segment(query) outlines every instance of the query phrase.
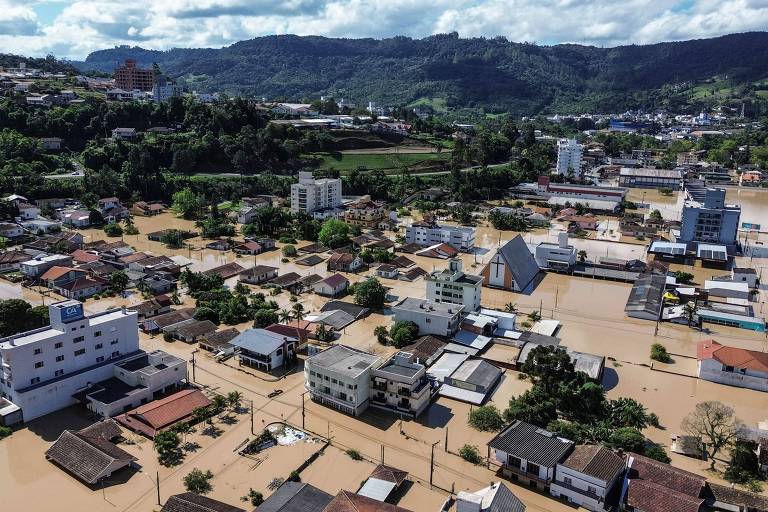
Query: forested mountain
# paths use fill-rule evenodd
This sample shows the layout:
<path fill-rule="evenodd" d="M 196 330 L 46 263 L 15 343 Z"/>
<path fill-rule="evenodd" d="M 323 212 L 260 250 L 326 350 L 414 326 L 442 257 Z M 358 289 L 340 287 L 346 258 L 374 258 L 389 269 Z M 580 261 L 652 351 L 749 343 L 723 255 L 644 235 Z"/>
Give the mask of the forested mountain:
<path fill-rule="evenodd" d="M 337 39 L 321 37 L 271 36 L 242 41 L 222 49 L 177 49 L 158 51 L 124 46 L 92 53 L 77 66 L 85 70 L 110 71 L 126 57 L 136 58 L 141 65 L 148 66 L 155 62 L 171 75 L 184 78 L 190 88 L 295 100 L 328 94 L 358 102 L 373 101 L 383 104 L 401 105 L 419 103 L 453 107 L 483 108 L 488 111 L 507 111 L 517 114 L 537 113 L 546 110 L 618 110 L 640 106 L 658 106 L 658 95 L 638 93 L 668 86 L 726 76 L 735 85 L 750 83 L 768 76 L 768 32 L 753 32 L 700 40 L 609 48 L 575 45 L 539 46 L 532 44 L 510 42 L 503 37 L 462 39 L 453 33 L 418 39 L 399 37 L 384 39 Z"/>

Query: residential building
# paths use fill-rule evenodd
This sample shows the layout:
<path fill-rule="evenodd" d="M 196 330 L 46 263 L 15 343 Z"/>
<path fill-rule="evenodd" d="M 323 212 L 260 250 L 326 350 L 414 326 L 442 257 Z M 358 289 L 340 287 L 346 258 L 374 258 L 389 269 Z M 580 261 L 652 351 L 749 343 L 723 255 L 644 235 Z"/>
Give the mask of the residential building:
<path fill-rule="evenodd" d="M 16 250 L 14 251 L 5 251 L 0 254 L 0 273 L 19 271 L 22 262 L 28 261 L 30 255 L 25 252 Z"/>
<path fill-rule="evenodd" d="M 90 226 L 90 212 L 86 210 L 65 210 L 59 213 L 59 217 L 63 224 L 76 228 L 85 228 Z"/>
<path fill-rule="evenodd" d="M 410 512 L 409 510 L 392 504 L 380 501 L 350 491 L 340 490 L 323 510 L 323 512 Z"/>
<path fill-rule="evenodd" d="M 294 212 L 304 212 L 310 214 L 315 211 L 327 208 L 335 208 L 341 206 L 342 188 L 342 181 L 338 178 L 331 178 L 315 179 L 311 172 L 299 172 L 299 182 L 291 185 L 291 210 Z"/>
<path fill-rule="evenodd" d="M 682 152 L 677 154 L 677 165 L 685 167 L 686 166 L 694 166 L 698 165 L 699 161 L 698 154 L 696 151 L 690 151 L 688 152 Z"/>
<path fill-rule="evenodd" d="M 18 202 L 17 206 L 19 213 L 19 218 L 21 221 L 36 220 L 40 214 L 40 208 L 30 203 L 24 202 Z"/>
<path fill-rule="evenodd" d="M 620 170 L 618 183 L 620 187 L 639 188 L 670 188 L 673 190 L 679 190 L 683 177 L 683 172 L 679 169 L 636 168 L 628 168 L 624 167 Z"/>
<path fill-rule="evenodd" d="M 523 293 L 533 282 L 539 272 L 539 266 L 521 235 L 517 236 L 498 249 L 481 273 L 484 279 L 483 283 L 485 286 Z"/>
<path fill-rule="evenodd" d="M 160 512 L 247 512 L 243 509 L 193 492 L 184 493 L 170 496 L 162 508 Z"/>
<path fill-rule="evenodd" d="M 380 464 L 376 466 L 357 493 L 361 496 L 373 499 L 379 502 L 384 503 L 394 500 L 397 496 L 401 496 L 407 490 L 408 478 L 408 472 L 384 464 Z"/>
<path fill-rule="evenodd" d="M 502 467 L 501 471 L 504 476 L 514 481 L 523 483 L 535 489 L 548 490 L 554 478 L 556 466 L 570 454 L 574 447 L 574 443 L 570 441 L 559 437 L 555 434 L 531 424 L 522 421 L 516 420 L 490 441 L 488 445 L 489 459 Z"/>
<path fill-rule="evenodd" d="M 398 279 L 399 269 L 396 265 L 388 264 L 380 264 L 376 269 L 376 274 L 378 277 L 390 279 Z"/>
<path fill-rule="evenodd" d="M 434 271 L 425 277 L 426 285 L 426 299 L 438 303 L 445 303 L 463 305 L 465 312 L 477 311 L 480 307 L 483 280 L 482 276 L 464 274 L 462 260 L 458 258 L 450 259 L 448 268 L 441 271 Z"/>
<path fill-rule="evenodd" d="M 296 338 L 282 335 L 263 329 L 247 329 L 231 340 L 230 344 L 235 347 L 238 358 L 240 364 L 253 367 L 260 370 L 268 372 L 284 366 L 294 358 L 297 348 L 298 342 Z"/>
<path fill-rule="evenodd" d="M 627 469 L 624 482 L 621 501 L 625 502 L 626 506 L 637 512 L 654 512 L 662 510 L 672 512 L 699 512 L 705 503 L 706 487 L 706 478 L 655 460 L 630 452 L 627 456 Z"/>
<path fill-rule="evenodd" d="M 407 297 L 392 307 L 395 321 L 407 321 L 414 322 L 419 328 L 419 335 L 430 335 L 449 336 L 458 331 L 464 306 L 447 303 L 439 303 L 411 297 Z"/>
<path fill-rule="evenodd" d="M 379 361 L 379 357 L 344 345 L 335 345 L 306 359 L 304 367 L 305 387 L 309 393 L 312 400 L 354 416 L 362 414 L 369 405 L 371 390 L 371 370 Z"/>
<path fill-rule="evenodd" d="M 768 392 L 768 353 L 723 345 L 714 340 L 705 340 L 697 343 L 697 376 L 702 379 L 727 385 L 748 388 Z"/>
<path fill-rule="evenodd" d="M 623 458 L 604 447 L 599 445 L 577 445 L 566 459 L 556 466 L 555 477 L 550 486 L 550 494 L 555 497 L 566 500 L 571 504 L 595 512 L 606 510 L 606 500 L 609 495 L 621 481 L 625 468 L 625 462 Z"/>
<path fill-rule="evenodd" d="M 334 274 L 319 281 L 313 285 L 314 292 L 320 295 L 331 297 L 336 297 L 342 294 L 349 287 L 349 280 L 345 277 L 339 274 Z"/>
<path fill-rule="evenodd" d="M 137 67 L 136 59 L 126 59 L 125 62 L 114 70 L 115 84 L 115 88 L 127 91 L 139 90 L 140 91 L 151 91 L 154 83 L 154 73 L 152 69 L 144 69 Z"/>
<path fill-rule="evenodd" d="M 170 101 L 171 98 L 178 97 L 181 95 L 181 88 L 175 81 L 164 75 L 160 75 L 155 77 L 152 89 L 152 99 L 156 102 L 161 103 Z"/>
<path fill-rule="evenodd" d="M 165 207 L 160 203 L 149 203 L 142 201 L 140 201 L 133 204 L 131 211 L 134 215 L 145 216 L 153 216 L 158 215 L 164 211 Z"/>
<path fill-rule="evenodd" d="M 112 130 L 112 138 L 115 139 L 132 140 L 136 138 L 137 135 L 136 128 L 118 127 Z"/>
<path fill-rule="evenodd" d="M 362 258 L 358 255 L 354 255 L 349 253 L 335 252 L 329 258 L 326 265 L 328 271 L 355 272 L 363 268 L 364 264 Z"/>
<path fill-rule="evenodd" d="M 580 179 L 582 173 L 582 160 L 583 146 L 574 139 L 559 139 L 557 145 L 557 158 L 556 171 L 558 175 L 573 176 Z"/>
<path fill-rule="evenodd" d="M 577 251 L 575 247 L 568 244 L 568 233 L 558 233 L 558 243 L 542 242 L 537 245 L 535 251 L 535 260 L 539 267 L 543 269 L 549 269 L 557 271 L 568 271 L 576 265 L 577 257 Z"/>
<path fill-rule="evenodd" d="M 48 150 L 52 150 L 56 151 L 61 149 L 61 144 L 63 141 L 63 139 L 56 137 L 45 137 L 39 139 L 41 145 L 43 149 Z"/>
<path fill-rule="evenodd" d="M 456 512 L 525 512 L 526 508 L 520 499 L 505 485 L 501 482 L 493 483 L 489 486 L 475 492 L 463 491 L 459 491 L 456 498 Z"/>
<path fill-rule="evenodd" d="M 720 244 L 730 247 L 736 246 L 737 241 L 741 209 L 740 205 L 729 205 L 725 203 L 726 190 L 721 188 L 703 188 L 686 184 L 686 199 L 683 204 L 680 233 L 676 241 L 687 243 L 692 242 L 712 244 Z"/>
<path fill-rule="evenodd" d="M 307 483 L 286 481 L 258 507 L 260 512 L 322 512 L 328 504 L 334 497 L 317 488 Z"/>
<path fill-rule="evenodd" d="M 120 308 L 85 317 L 82 302 L 70 300 L 49 305 L 50 326 L 16 334 L 0 340 L 0 397 L 6 398 L 22 409 L 24 420 L 28 421 L 76 403 L 73 396 L 91 383 L 103 381 L 114 376 L 114 365 L 131 358 L 139 353 L 137 313 Z"/>
<path fill-rule="evenodd" d="M 240 273 L 238 279 L 243 282 L 250 284 L 257 285 L 261 284 L 277 277 L 278 275 L 278 268 L 264 265 L 257 265 Z"/>
<path fill-rule="evenodd" d="M 416 244 L 422 246 L 431 246 L 444 243 L 459 251 L 468 252 L 474 250 L 476 232 L 476 228 L 463 226 L 442 225 L 432 222 L 423 222 L 415 222 L 406 227 L 405 240 L 406 244 Z"/>
<path fill-rule="evenodd" d="M 51 254 L 53 255 L 40 255 L 32 259 L 20 263 L 20 270 L 25 277 L 32 279 L 39 279 L 46 272 L 54 266 L 70 267 L 72 264 L 73 259 L 71 255 Z"/>
<path fill-rule="evenodd" d="M 129 308 L 138 312 L 138 321 L 170 312 L 172 303 L 171 298 L 165 295 L 158 295 L 150 299 Z"/>
<path fill-rule="evenodd" d="M 470 359 L 462 362 L 451 374 L 444 377 L 443 384 L 440 389 L 440 395 L 477 405 L 482 405 L 500 380 L 503 373 L 498 367 L 482 359 Z"/>
<path fill-rule="evenodd" d="M 378 368 L 372 369 L 372 375 L 370 404 L 375 407 L 390 410 L 396 413 L 413 417 L 417 417 L 428 407 L 431 396 L 431 387 L 426 375 L 426 368 L 423 364 L 419 363 L 413 354 L 406 352 L 398 352 Z"/>
<path fill-rule="evenodd" d="M 388 212 L 385 207 L 384 203 L 371 200 L 370 196 L 366 195 L 357 200 L 345 205 L 344 221 L 349 225 L 371 228 L 377 227 L 380 221 L 386 218 Z"/>
<path fill-rule="evenodd" d="M 24 235 L 23 229 L 20 225 L 11 223 L 0 223 L 0 236 L 6 238 L 14 238 Z"/>
<path fill-rule="evenodd" d="M 207 398 L 203 392 L 195 388 L 181 390 L 160 399 L 155 400 L 128 411 L 115 418 L 119 423 L 130 430 L 153 438 L 161 431 L 169 428 L 191 416 L 197 408 L 210 406 L 212 402 Z"/>
<path fill-rule="evenodd" d="M 731 271 L 731 282 L 741 282 L 746 283 L 751 290 L 757 287 L 758 280 L 758 276 L 756 270 L 752 268 L 740 267 L 734 267 Z"/>
<path fill-rule="evenodd" d="M 122 437 L 122 432 L 119 426 L 112 420 L 108 419 L 89 426 L 79 431 L 71 430 L 64 430 L 53 444 L 45 453 L 46 459 L 53 462 L 86 484 L 93 485 L 109 477 L 114 473 L 126 467 L 131 467 L 137 458 L 118 447 L 114 442 Z"/>

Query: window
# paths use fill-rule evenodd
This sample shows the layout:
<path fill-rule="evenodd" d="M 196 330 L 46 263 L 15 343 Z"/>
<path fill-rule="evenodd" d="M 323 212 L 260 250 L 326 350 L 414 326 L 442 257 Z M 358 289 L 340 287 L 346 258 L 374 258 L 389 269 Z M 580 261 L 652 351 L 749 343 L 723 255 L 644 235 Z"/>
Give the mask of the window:
<path fill-rule="evenodd" d="M 336 380 L 335 378 L 330 381 L 334 384 L 338 384 L 337 378 Z"/>
<path fill-rule="evenodd" d="M 311 370 L 309 371 L 311 372 L 309 372 L 311 376 L 316 376 L 316 375 L 315 371 Z"/>
<path fill-rule="evenodd" d="M 431 319 L 429 318 L 425 318 L 425 322 L 427 323 L 431 323 Z"/>
<path fill-rule="evenodd" d="M 310 387 L 313 388 L 317 385 L 315 383 L 314 381 L 310 381 Z"/>
<path fill-rule="evenodd" d="M 347 385 L 347 386 L 349 390 L 352 390 L 353 388 L 354 387 L 350 384 Z"/>
<path fill-rule="evenodd" d="M 39 377 L 35 377 L 30 380 L 31 385 L 32 384 L 35 384 L 40 382 L 40 378 Z"/>
<path fill-rule="evenodd" d="M 520 468 L 521 466 L 521 459 L 513 456 L 509 456 L 508 459 L 508 465 L 516 468 Z"/>
<path fill-rule="evenodd" d="M 60 355 L 56 357 L 56 362 L 60 362 L 64 360 L 64 355 Z"/>
<path fill-rule="evenodd" d="M 104 356 L 99 356 L 96 358 L 96 362 L 99 363 L 104 361 Z"/>
<path fill-rule="evenodd" d="M 40 368 L 44 367 L 44 362 L 40 361 L 36 362 L 35 361 L 34 367 L 36 368 Z"/>
<path fill-rule="evenodd" d="M 528 462 L 527 467 L 527 473 L 538 475 L 539 473 L 540 467 L 536 464 L 535 464 Z"/>
<path fill-rule="evenodd" d="M 327 376 L 324 376 L 324 380 L 327 381 L 331 380 L 330 379 L 329 376 L 325 375 Z"/>
<path fill-rule="evenodd" d="M 76 356 L 79 356 L 84 354 L 85 353 L 85 349 L 80 349 L 74 352 L 75 357 Z"/>
<path fill-rule="evenodd" d="M 40 355 L 42 353 L 42 349 L 40 348 L 36 348 L 33 353 L 35 354 L 33 355 Z"/>
<path fill-rule="evenodd" d="M 84 336 L 79 336 L 74 338 L 73 339 L 73 343 L 79 343 L 83 341 L 84 341 Z"/>
<path fill-rule="evenodd" d="M 572 478 L 570 477 L 564 477 L 563 480 L 563 482 L 569 485 L 572 485 Z"/>
<path fill-rule="evenodd" d="M 101 343 L 99 343 L 95 345 L 95 349 L 101 349 L 103 348 L 103 344 Z"/>
<path fill-rule="evenodd" d="M 64 371 L 63 369 L 58 369 L 60 370 L 56 370 L 54 374 L 57 377 L 63 375 Z"/>
<path fill-rule="evenodd" d="M 120 353 L 119 351 L 116 351 L 112 352 L 111 356 L 112 358 L 117 357 L 121 354 Z"/>
<path fill-rule="evenodd" d="M 595 487 L 591 486 L 587 486 L 588 493 L 589 492 L 595 494 L 597 494 L 597 489 Z"/>
<path fill-rule="evenodd" d="M 118 343 L 118 341 L 116 338 L 114 341 L 113 339 L 110 343 L 110 345 L 114 345 Z"/>
<path fill-rule="evenodd" d="M 93 335 L 95 336 L 93 337 L 100 337 L 102 335 L 102 331 L 95 331 Z"/>
<path fill-rule="evenodd" d="M 57 342 L 56 344 L 55 342 L 54 348 L 59 349 L 63 347 L 63 342 Z"/>

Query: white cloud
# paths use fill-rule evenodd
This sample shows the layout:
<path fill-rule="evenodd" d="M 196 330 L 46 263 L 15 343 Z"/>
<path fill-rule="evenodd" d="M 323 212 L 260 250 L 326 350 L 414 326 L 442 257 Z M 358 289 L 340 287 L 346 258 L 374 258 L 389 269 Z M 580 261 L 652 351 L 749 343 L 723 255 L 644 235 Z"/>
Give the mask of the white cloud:
<path fill-rule="evenodd" d="M 0 0 L 0 46 L 5 51 L 36 55 L 52 52 L 62 57 L 82 58 L 92 51 L 120 44 L 134 44 L 149 48 L 222 46 L 244 39 L 271 34 L 326 35 L 336 37 L 387 37 L 397 35 L 421 37 L 436 33 L 456 31 L 463 37 L 502 35 L 513 41 L 528 41 L 549 44 L 567 42 L 604 45 L 643 43 L 713 36 L 768 27 L 768 0 L 517 0 L 107 0 Z M 51 3 L 66 4 L 58 15 L 43 23 L 34 10 Z"/>

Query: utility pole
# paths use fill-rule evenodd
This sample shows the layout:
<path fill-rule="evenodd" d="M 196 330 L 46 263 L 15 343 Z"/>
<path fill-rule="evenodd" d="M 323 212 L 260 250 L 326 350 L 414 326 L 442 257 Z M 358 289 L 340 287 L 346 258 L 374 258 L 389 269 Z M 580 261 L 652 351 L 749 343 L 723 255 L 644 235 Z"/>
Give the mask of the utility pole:
<path fill-rule="evenodd" d="M 255 436 L 254 427 L 254 402 L 252 398 L 250 401 L 251 402 L 250 407 L 250 414 L 251 430 L 251 434 Z"/>
<path fill-rule="evenodd" d="M 303 392 L 301 396 L 302 400 L 302 429 L 305 429 L 305 414 L 306 416 L 305 407 L 305 396 L 307 392 Z"/>
<path fill-rule="evenodd" d="M 448 428 L 446 425 L 445 431 L 444 450 L 446 452 L 447 452 L 448 442 Z"/>
<path fill-rule="evenodd" d="M 434 462 L 434 449 L 437 444 L 441 441 L 435 441 L 437 442 L 431 444 L 431 449 L 430 470 L 430 487 L 431 489 L 433 484 Z"/>
<path fill-rule="evenodd" d="M 160 472 L 156 471 L 156 483 L 157 501 L 157 505 L 161 505 L 160 492 L 160 486 L 159 473 Z"/>
<path fill-rule="evenodd" d="M 384 460 L 385 456 L 384 455 L 385 453 L 385 449 L 384 444 L 381 444 L 381 464 L 384 465 Z"/>
<path fill-rule="evenodd" d="M 192 356 L 192 382 L 196 382 L 195 369 L 196 371 L 196 364 L 195 355 L 197 351 L 197 349 L 191 352 Z"/>

